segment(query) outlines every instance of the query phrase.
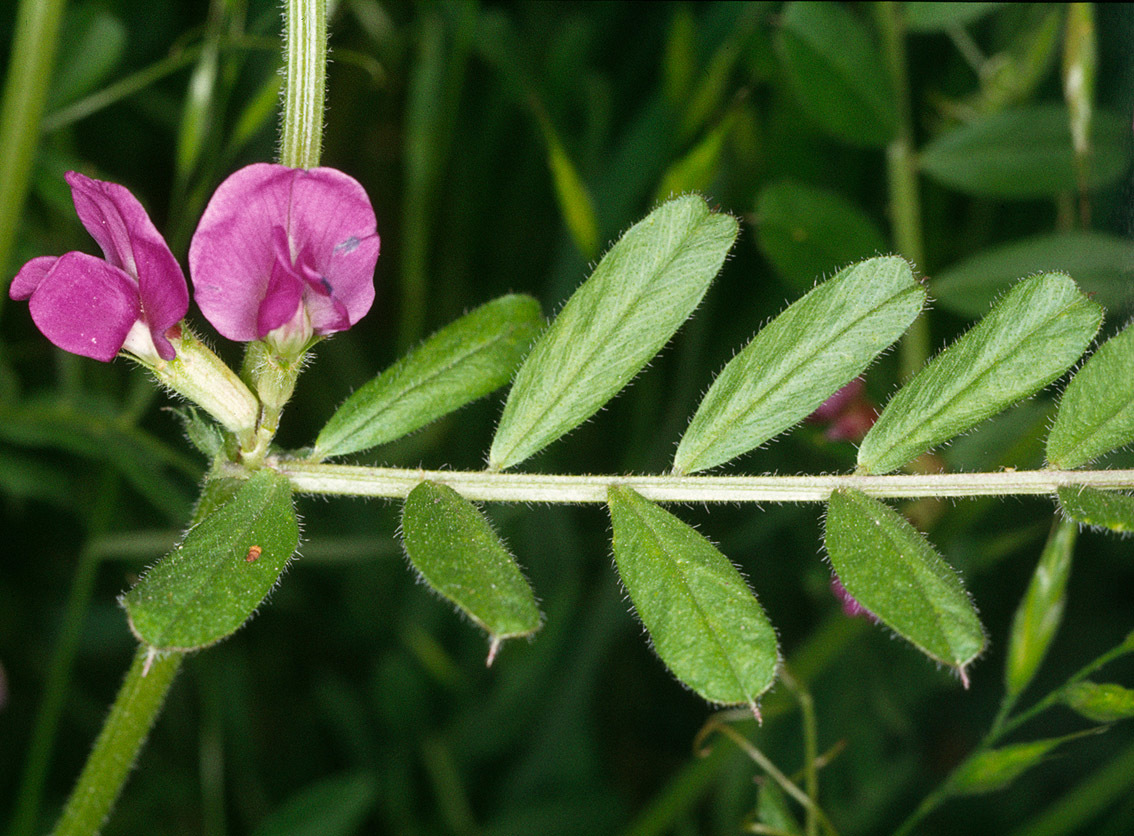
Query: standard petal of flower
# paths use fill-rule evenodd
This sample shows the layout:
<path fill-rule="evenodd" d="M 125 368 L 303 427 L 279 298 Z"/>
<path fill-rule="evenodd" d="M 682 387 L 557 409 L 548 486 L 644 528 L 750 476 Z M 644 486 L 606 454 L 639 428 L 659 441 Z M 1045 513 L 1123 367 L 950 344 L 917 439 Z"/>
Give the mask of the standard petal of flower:
<path fill-rule="evenodd" d="M 220 185 L 209 202 L 191 242 L 189 253 L 190 276 L 194 286 L 196 300 L 204 315 L 223 336 L 238 341 L 257 340 L 261 335 L 258 330 L 259 310 L 267 294 L 277 256 L 272 231 L 286 223 L 293 170 L 283 166 L 261 163 L 241 168 Z"/>
<path fill-rule="evenodd" d="M 20 270 L 14 278 L 9 288 L 9 295 L 12 300 L 19 300 L 28 299 L 54 265 L 59 259 L 55 256 L 41 256 L 28 261 Z"/>
<path fill-rule="evenodd" d="M 69 352 L 103 361 L 110 361 L 117 355 L 130 329 L 140 316 L 140 303 L 136 285 L 124 271 L 94 256 L 77 252 L 70 252 L 59 258 L 39 283 L 29 300 L 30 313 L 39 330 L 55 345 Z"/>
<path fill-rule="evenodd" d="M 311 261 L 332 297 L 342 303 L 347 313 L 348 327 L 359 321 L 370 309 L 375 296 L 374 271 L 380 246 L 373 209 L 363 187 L 356 180 L 337 170 L 328 167 L 297 172 L 291 196 L 290 236 L 310 252 Z M 325 324 L 316 323 L 316 315 L 312 311 L 312 321 L 318 333 L 327 333 L 331 330 L 343 330 L 343 326 L 327 328 L 337 317 L 328 316 L 336 307 L 332 305 L 319 317 Z"/>

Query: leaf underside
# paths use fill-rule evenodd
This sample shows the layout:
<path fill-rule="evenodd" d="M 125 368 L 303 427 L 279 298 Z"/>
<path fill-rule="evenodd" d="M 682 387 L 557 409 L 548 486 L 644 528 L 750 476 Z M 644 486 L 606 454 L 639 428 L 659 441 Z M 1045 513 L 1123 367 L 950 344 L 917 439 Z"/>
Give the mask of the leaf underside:
<path fill-rule="evenodd" d="M 775 680 L 779 657 L 775 632 L 748 585 L 726 557 L 693 528 L 629 488 L 616 486 L 609 488 L 608 504 L 613 526 L 613 549 L 618 572 L 659 656 L 677 678 L 711 703 L 754 705 Z"/>

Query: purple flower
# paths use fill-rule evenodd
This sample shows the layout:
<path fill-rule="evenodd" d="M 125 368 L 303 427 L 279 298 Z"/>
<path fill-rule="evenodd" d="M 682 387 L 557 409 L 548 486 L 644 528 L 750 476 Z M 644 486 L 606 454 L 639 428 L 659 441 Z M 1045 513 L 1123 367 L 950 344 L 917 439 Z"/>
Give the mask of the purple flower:
<path fill-rule="evenodd" d="M 123 348 L 143 359 L 172 361 L 176 354 L 167 334 L 184 316 L 188 308 L 188 289 L 182 270 L 140 203 L 124 186 L 95 180 L 73 171 L 66 174 L 80 221 L 102 249 L 105 259 L 78 252 L 35 258 L 25 264 L 11 283 L 8 295 L 15 300 L 28 299 L 31 316 L 41 332 L 60 349 L 102 361 L 111 361 Z"/>
<path fill-rule="evenodd" d="M 190 272 L 198 305 L 207 319 L 224 336 L 241 342 L 267 338 L 275 344 L 303 348 L 313 336 L 346 330 L 368 312 L 375 295 L 373 274 L 380 247 L 374 212 L 362 186 L 350 176 L 331 168 L 296 169 L 274 164 L 253 164 L 234 173 L 219 186 L 209 203 L 192 240 L 189 253 Z"/>

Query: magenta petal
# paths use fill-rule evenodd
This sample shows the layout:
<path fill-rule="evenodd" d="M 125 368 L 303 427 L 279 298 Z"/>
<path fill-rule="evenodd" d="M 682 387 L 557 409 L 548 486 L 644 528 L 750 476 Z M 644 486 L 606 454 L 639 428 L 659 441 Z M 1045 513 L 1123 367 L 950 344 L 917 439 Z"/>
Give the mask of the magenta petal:
<path fill-rule="evenodd" d="M 302 296 L 317 334 L 346 329 L 367 312 L 374 299 L 373 274 L 379 247 L 374 214 L 362 186 L 345 174 L 329 168 L 302 170 L 271 164 L 253 164 L 234 173 L 221 184 L 207 206 L 189 249 L 190 271 L 198 303 L 207 319 L 225 336 L 240 341 L 262 337 L 261 324 L 281 317 L 282 301 L 263 304 L 283 286 L 273 278 L 276 264 L 284 262 L 289 273 L 303 278 Z M 281 242 L 278 229 L 285 233 Z"/>
<path fill-rule="evenodd" d="M 286 224 L 291 180 L 294 170 L 283 166 L 260 163 L 240 169 L 225 180 L 210 199 L 192 239 L 189 252 L 190 275 L 194 286 L 196 300 L 204 315 L 223 336 L 238 341 L 251 341 L 259 338 L 258 322 L 261 304 L 267 295 L 277 257 L 273 230 Z"/>
<path fill-rule="evenodd" d="M 76 210 L 84 226 L 100 246 L 110 264 L 123 270 L 137 281 L 143 310 L 143 317 L 150 329 L 161 356 L 172 360 L 172 349 L 163 335 L 168 329 L 183 318 L 188 309 L 188 287 L 181 268 L 139 201 L 123 186 L 90 178 L 77 172 L 67 172 L 66 179 L 71 188 Z"/>
<path fill-rule="evenodd" d="M 9 297 L 14 300 L 23 300 L 29 298 L 58 260 L 57 256 L 41 256 L 28 261 L 20 270 L 14 278 L 9 289 Z"/>
<path fill-rule="evenodd" d="M 58 347 L 72 353 L 103 361 L 111 361 L 120 350 L 131 328 L 140 317 L 140 303 L 137 288 L 129 275 L 101 259 L 84 253 L 70 252 L 59 258 L 39 283 L 30 298 L 29 307 L 32 318 L 41 332 Z"/>
<path fill-rule="evenodd" d="M 341 303 L 346 313 L 346 325 L 342 325 L 340 316 L 331 317 L 324 314 L 339 310 L 337 305 L 327 305 L 319 316 L 312 311 L 312 322 L 318 334 L 341 330 L 359 321 L 369 310 L 375 297 L 374 272 L 380 245 L 374 212 L 363 187 L 348 175 L 331 168 L 317 168 L 298 172 L 292 189 L 289 231 L 291 237 L 310 253 L 310 261 L 333 298 Z M 305 296 L 310 301 L 313 294 L 308 292 Z"/>
<path fill-rule="evenodd" d="M 271 331 L 290 321 L 295 315 L 302 297 L 303 282 L 289 267 L 277 262 L 274 268 L 266 294 L 257 313 L 257 335 L 261 338 Z"/>

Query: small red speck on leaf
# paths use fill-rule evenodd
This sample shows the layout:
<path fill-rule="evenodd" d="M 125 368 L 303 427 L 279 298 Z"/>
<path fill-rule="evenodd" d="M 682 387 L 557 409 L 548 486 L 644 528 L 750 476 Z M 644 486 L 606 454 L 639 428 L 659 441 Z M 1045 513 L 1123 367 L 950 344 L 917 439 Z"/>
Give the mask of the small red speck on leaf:
<path fill-rule="evenodd" d="M 261 556 L 262 548 L 258 545 L 253 545 L 249 547 L 246 558 L 246 562 L 253 562 Z"/>

